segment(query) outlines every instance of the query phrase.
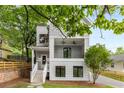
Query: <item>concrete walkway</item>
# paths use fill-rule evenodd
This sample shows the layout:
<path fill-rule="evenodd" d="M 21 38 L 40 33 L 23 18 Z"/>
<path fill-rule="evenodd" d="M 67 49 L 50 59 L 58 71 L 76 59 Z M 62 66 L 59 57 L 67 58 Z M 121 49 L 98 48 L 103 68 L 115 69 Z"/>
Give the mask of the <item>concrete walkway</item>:
<path fill-rule="evenodd" d="M 43 88 L 42 83 L 32 83 L 28 86 L 26 87 L 28 88 Z"/>
<path fill-rule="evenodd" d="M 124 82 L 123 82 L 113 79 L 103 76 L 99 76 L 98 81 L 97 79 L 96 83 L 100 83 L 103 84 L 108 85 L 119 88 L 124 88 Z"/>
<path fill-rule="evenodd" d="M 42 70 L 37 70 L 36 74 L 32 82 L 29 86 L 26 87 L 31 88 L 43 88 L 42 83 L 43 80 L 42 79 L 43 75 L 42 77 Z"/>

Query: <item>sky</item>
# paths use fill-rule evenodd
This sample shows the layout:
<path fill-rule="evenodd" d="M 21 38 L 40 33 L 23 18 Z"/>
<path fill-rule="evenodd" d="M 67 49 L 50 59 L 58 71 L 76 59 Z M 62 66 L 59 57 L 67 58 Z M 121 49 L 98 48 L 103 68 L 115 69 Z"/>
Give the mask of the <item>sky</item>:
<path fill-rule="evenodd" d="M 100 30 L 98 29 L 92 29 L 92 34 L 90 36 L 90 46 L 97 44 L 95 43 L 105 44 L 106 48 L 112 51 L 113 52 L 117 51 L 116 50 L 116 48 L 121 47 L 123 47 L 124 49 L 124 34 L 118 35 L 114 34 L 113 31 L 106 30 L 108 31 L 102 30 L 103 38 L 101 38 Z M 116 18 L 119 22 L 120 21 L 123 19 L 124 19 L 124 17 L 119 15 L 117 11 L 112 17 Z M 106 15 L 107 18 L 110 18 L 110 15 Z"/>
<path fill-rule="evenodd" d="M 112 51 L 113 52 L 117 51 L 116 50 L 116 48 L 121 47 L 123 47 L 124 49 L 124 34 L 119 35 L 113 34 L 113 31 L 106 31 L 102 30 L 103 38 L 101 38 L 100 30 L 98 29 L 93 29 L 92 32 L 93 32 L 91 36 L 90 34 L 90 46 L 97 44 L 95 43 L 105 44 L 106 48 Z"/>

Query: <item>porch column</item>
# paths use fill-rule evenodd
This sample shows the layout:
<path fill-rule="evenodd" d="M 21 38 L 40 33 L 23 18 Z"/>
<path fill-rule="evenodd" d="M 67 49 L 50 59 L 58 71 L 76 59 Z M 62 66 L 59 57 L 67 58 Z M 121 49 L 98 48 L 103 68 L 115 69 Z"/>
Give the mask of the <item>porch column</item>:
<path fill-rule="evenodd" d="M 32 70 L 34 66 L 34 50 L 32 48 Z"/>
<path fill-rule="evenodd" d="M 84 40 L 84 54 L 89 47 L 89 40 L 90 39 L 86 38 Z"/>
<path fill-rule="evenodd" d="M 54 38 L 51 38 L 50 40 L 49 49 L 50 53 L 49 58 L 54 58 Z"/>

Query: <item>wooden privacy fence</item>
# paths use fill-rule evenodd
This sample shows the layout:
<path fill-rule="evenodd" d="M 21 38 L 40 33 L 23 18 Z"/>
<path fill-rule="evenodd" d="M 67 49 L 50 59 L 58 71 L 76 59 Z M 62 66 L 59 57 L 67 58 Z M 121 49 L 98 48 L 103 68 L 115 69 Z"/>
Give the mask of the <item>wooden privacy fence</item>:
<path fill-rule="evenodd" d="M 0 69 L 22 69 L 20 68 L 25 69 L 31 68 L 31 63 L 21 62 L 12 62 L 0 61 Z"/>

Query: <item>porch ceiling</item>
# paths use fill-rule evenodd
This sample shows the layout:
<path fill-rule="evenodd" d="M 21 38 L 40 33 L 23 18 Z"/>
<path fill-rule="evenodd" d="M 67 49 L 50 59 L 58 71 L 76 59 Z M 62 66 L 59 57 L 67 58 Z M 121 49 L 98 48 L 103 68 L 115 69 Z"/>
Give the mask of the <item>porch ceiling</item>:
<path fill-rule="evenodd" d="M 31 47 L 31 49 L 38 51 L 49 51 L 49 48 L 47 47 L 42 47 L 34 46 L 36 47 Z"/>
<path fill-rule="evenodd" d="M 69 38 L 65 39 L 57 38 L 56 37 L 55 42 L 56 45 L 61 44 L 66 44 L 64 45 L 68 44 L 73 45 L 71 44 L 77 45 L 75 44 L 79 45 L 83 45 L 84 43 L 84 39 L 82 38 Z"/>

